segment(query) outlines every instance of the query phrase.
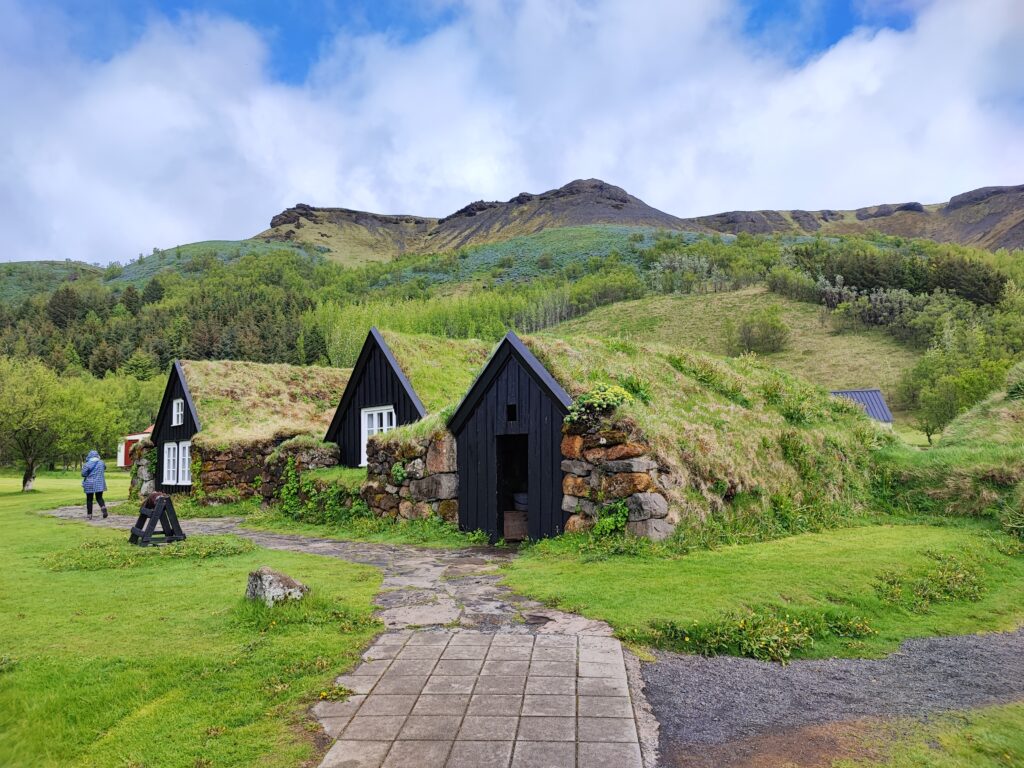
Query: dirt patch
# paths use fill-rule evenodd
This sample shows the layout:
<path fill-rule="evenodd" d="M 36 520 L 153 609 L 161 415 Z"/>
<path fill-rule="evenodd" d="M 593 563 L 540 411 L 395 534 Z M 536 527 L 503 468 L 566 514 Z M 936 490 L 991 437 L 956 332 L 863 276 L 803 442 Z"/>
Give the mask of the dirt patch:
<path fill-rule="evenodd" d="M 688 768 L 720 768 L 725 765 L 734 768 L 830 768 L 836 760 L 853 758 L 875 761 L 884 759 L 887 753 L 886 746 L 898 738 L 903 731 L 895 725 L 875 720 L 858 720 L 809 726 L 759 736 L 704 748 L 695 751 L 677 748 L 662 755 L 664 765 L 684 765 Z"/>
<path fill-rule="evenodd" d="M 794 662 L 788 666 L 724 657 L 715 659 L 659 653 L 656 662 L 643 665 L 646 694 L 660 726 L 660 749 L 665 765 L 765 767 L 793 763 L 800 766 L 826 765 L 854 750 L 857 755 L 865 753 L 865 736 L 879 736 L 871 721 L 891 727 L 894 718 L 917 718 L 933 713 L 1024 700 L 1024 628 L 1015 632 L 912 640 L 903 644 L 898 652 L 882 660 L 835 659 Z"/>

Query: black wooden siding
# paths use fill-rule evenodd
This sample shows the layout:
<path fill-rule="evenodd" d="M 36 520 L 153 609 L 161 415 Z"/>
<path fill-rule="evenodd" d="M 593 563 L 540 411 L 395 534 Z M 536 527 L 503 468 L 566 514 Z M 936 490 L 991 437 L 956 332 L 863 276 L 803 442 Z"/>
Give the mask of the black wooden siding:
<path fill-rule="evenodd" d="M 394 406 L 397 426 L 418 421 L 422 415 L 381 347 L 375 343 L 368 349 L 364 366 L 354 369 L 339 409 L 345 409 L 336 415 L 328 439 L 339 444 L 342 465 L 352 467 L 359 466 L 361 459 L 361 409 Z"/>
<path fill-rule="evenodd" d="M 172 368 L 151 437 L 157 451 L 156 473 L 155 478 L 157 490 L 168 492 L 190 492 L 190 486 L 168 485 L 163 484 L 163 447 L 165 443 L 191 440 L 199 430 L 190 405 L 191 397 L 186 391 L 179 364 L 174 364 Z M 183 425 L 171 426 L 173 414 L 172 401 L 179 398 L 185 401 Z"/>
<path fill-rule="evenodd" d="M 456 433 L 459 480 L 459 519 L 462 530 L 484 530 L 494 540 L 503 537 L 498 499 L 498 470 L 496 458 L 496 436 L 526 433 L 529 442 L 528 473 L 528 529 L 531 540 L 562 533 L 568 515 L 561 510 L 562 493 L 561 450 L 562 424 L 566 411 L 515 356 L 508 355 L 503 363 L 498 355 L 491 362 L 502 367 Z M 507 405 L 516 406 L 517 421 L 511 422 L 507 419 Z"/>

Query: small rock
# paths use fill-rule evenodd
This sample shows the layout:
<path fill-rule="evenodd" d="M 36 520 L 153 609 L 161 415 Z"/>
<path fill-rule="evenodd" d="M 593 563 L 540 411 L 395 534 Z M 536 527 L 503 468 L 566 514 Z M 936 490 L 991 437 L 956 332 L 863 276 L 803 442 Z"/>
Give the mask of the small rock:
<path fill-rule="evenodd" d="M 453 472 L 457 471 L 455 441 L 450 435 L 446 435 L 442 438 L 434 440 L 429 445 L 426 456 L 426 469 L 431 474 Z"/>
<path fill-rule="evenodd" d="M 627 498 L 625 502 L 629 511 L 629 521 L 639 521 L 651 518 L 663 518 L 667 517 L 669 509 L 667 500 L 661 494 L 645 492 L 632 495 Z"/>
<path fill-rule="evenodd" d="M 656 541 L 664 539 L 671 535 L 676 526 L 663 519 L 650 518 L 646 520 L 630 522 L 627 523 L 627 531 L 635 535 L 645 537 Z"/>
<path fill-rule="evenodd" d="M 563 477 L 562 486 L 563 493 L 569 496 L 582 497 L 588 497 L 591 492 L 590 484 L 586 479 L 578 477 L 574 475 L 567 475 Z"/>
<path fill-rule="evenodd" d="M 584 532 L 591 529 L 595 523 L 593 518 L 582 514 L 576 513 L 569 517 L 565 524 L 564 533 L 571 533 Z"/>
<path fill-rule="evenodd" d="M 422 459 L 417 458 L 407 463 L 405 467 L 407 477 L 411 479 L 421 479 L 424 475 L 425 465 Z"/>
<path fill-rule="evenodd" d="M 582 477 L 589 475 L 594 466 L 587 462 L 579 460 L 574 460 L 566 459 L 561 462 L 561 468 L 563 472 Z"/>
<path fill-rule="evenodd" d="M 580 459 L 584 440 L 582 436 L 578 435 L 565 435 L 561 442 L 561 452 L 563 456 L 569 459 Z"/>
<path fill-rule="evenodd" d="M 633 458 L 633 459 L 610 461 L 605 462 L 602 468 L 608 473 L 630 473 L 649 472 L 657 468 L 657 463 L 651 459 L 639 458 Z"/>
<path fill-rule="evenodd" d="M 562 503 L 562 511 L 574 514 L 580 513 L 590 517 L 596 516 L 596 504 L 589 500 L 569 495 L 564 495 Z"/>
<path fill-rule="evenodd" d="M 272 569 L 267 566 L 263 567 L 249 574 L 246 592 L 246 598 L 253 600 L 259 600 L 271 607 L 277 603 L 289 600 L 300 600 L 309 592 L 308 587 L 286 575 Z"/>

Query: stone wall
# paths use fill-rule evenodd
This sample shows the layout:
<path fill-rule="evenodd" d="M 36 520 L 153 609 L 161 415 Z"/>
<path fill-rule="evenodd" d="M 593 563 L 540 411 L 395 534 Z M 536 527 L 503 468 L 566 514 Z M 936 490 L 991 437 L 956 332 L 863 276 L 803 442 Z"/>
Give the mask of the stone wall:
<path fill-rule="evenodd" d="M 131 449 L 132 466 L 129 497 L 136 496 L 143 499 L 155 490 L 155 467 L 151 466 L 150 460 L 153 454 L 154 445 L 150 440 L 144 439 L 134 444 Z"/>
<path fill-rule="evenodd" d="M 563 510 L 572 514 L 566 526 L 567 531 L 586 530 L 593 524 L 600 506 L 618 500 L 624 500 L 629 511 L 628 531 L 636 535 L 659 539 L 667 537 L 675 529 L 665 492 L 672 483 L 667 469 L 660 467 L 649 445 L 627 429 L 614 427 L 591 430 L 583 434 L 566 434 L 561 443 L 563 479 Z"/>
<path fill-rule="evenodd" d="M 458 522 L 458 480 L 454 437 L 444 431 L 429 437 L 400 441 L 371 438 L 367 450 L 367 480 L 362 487 L 361 494 L 370 509 L 382 516 L 416 519 L 435 514 L 450 522 Z"/>
<path fill-rule="evenodd" d="M 333 444 L 296 442 L 292 444 L 280 438 L 234 445 L 227 448 L 205 446 L 200 443 L 192 443 L 193 464 L 201 465 L 197 476 L 193 473 L 193 490 L 198 498 L 213 501 L 225 501 L 261 495 L 267 502 L 275 496 L 283 481 L 282 476 L 289 457 L 294 457 L 299 471 L 334 466 L 339 462 L 338 447 Z M 153 444 L 147 440 L 133 446 L 132 452 L 135 469 L 131 486 L 131 493 L 144 497 L 155 489 L 154 467 L 149 467 Z"/>

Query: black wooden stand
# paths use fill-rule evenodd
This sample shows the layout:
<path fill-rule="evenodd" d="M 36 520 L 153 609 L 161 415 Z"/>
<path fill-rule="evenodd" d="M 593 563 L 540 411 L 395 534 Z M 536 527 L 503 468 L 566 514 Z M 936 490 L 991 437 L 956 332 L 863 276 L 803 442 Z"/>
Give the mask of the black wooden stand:
<path fill-rule="evenodd" d="M 140 513 L 136 524 L 132 527 L 129 542 L 141 546 L 147 546 L 186 540 L 186 536 L 181 527 L 174 510 L 171 498 L 166 495 L 161 495 L 154 499 L 148 499 L 140 509 Z M 161 528 L 157 532 L 158 522 Z"/>

